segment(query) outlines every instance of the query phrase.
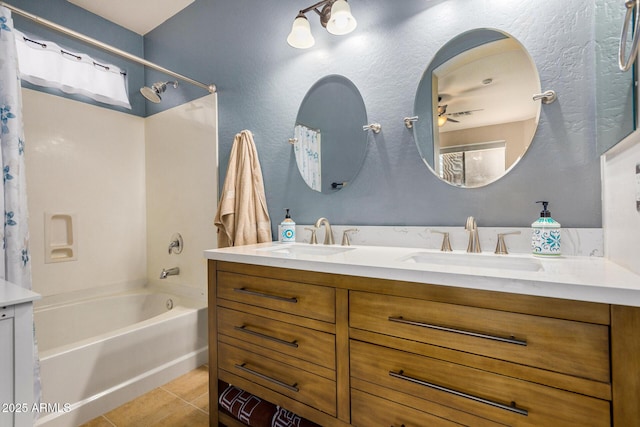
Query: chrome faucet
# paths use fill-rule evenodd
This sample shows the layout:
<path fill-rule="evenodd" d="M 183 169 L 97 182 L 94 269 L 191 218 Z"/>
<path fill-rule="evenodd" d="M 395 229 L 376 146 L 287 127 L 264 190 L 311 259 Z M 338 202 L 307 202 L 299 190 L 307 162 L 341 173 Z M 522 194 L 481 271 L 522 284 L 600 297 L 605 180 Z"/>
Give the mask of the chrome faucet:
<path fill-rule="evenodd" d="M 481 253 L 481 248 L 477 228 L 477 224 L 475 218 L 471 216 L 467 218 L 465 226 L 465 230 L 469 232 L 469 240 L 467 249 L 467 253 Z"/>
<path fill-rule="evenodd" d="M 333 245 L 334 243 L 334 239 L 333 234 L 330 223 L 329 222 L 327 218 L 321 217 L 316 221 L 315 226 L 316 228 L 320 228 L 324 223 L 325 229 L 325 233 L 324 244 L 327 245 Z"/>
<path fill-rule="evenodd" d="M 175 268 L 163 269 L 160 275 L 160 279 L 165 279 L 169 276 L 175 275 L 179 275 L 180 269 L 179 271 L 179 267 L 173 267 Z"/>

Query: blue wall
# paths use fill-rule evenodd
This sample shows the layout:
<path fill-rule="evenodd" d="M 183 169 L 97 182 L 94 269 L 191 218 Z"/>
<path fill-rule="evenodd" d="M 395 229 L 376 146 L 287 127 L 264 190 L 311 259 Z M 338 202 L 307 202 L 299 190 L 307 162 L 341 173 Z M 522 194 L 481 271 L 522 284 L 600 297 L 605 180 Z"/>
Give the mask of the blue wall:
<path fill-rule="evenodd" d="M 143 38 L 146 59 L 203 82 L 218 85 L 220 176 L 223 181 L 233 136 L 244 128 L 254 132 L 265 181 L 267 200 L 275 227 L 287 206 L 298 223 L 311 223 L 323 215 L 336 224 L 389 225 L 440 225 L 463 226 L 467 215 L 475 215 L 480 226 L 528 226 L 539 214 L 535 200 L 550 200 L 553 216 L 566 227 L 601 227 L 600 171 L 596 135 L 596 2 L 577 0 L 534 2 L 513 2 L 509 0 L 403 0 L 399 2 L 372 0 L 349 1 L 359 26 L 350 36 L 336 37 L 323 30 L 313 12 L 308 15 L 317 44 L 309 50 L 296 50 L 287 45 L 286 38 L 298 10 L 314 2 L 270 0 L 198 0 Z M 461 32 L 483 27 L 500 29 L 514 36 L 527 48 L 537 66 L 543 90 L 554 89 L 560 97 L 556 103 L 542 107 L 539 127 L 530 150 L 507 177 L 480 189 L 458 189 L 440 181 L 422 163 L 410 132 L 403 126 L 402 118 L 412 114 L 414 96 L 423 72 L 441 46 Z M 355 83 L 364 98 L 370 122 L 381 122 L 383 133 L 369 136 L 369 148 L 361 173 L 351 184 L 335 194 L 323 195 L 308 189 L 299 175 L 288 139 L 292 136 L 297 110 L 308 89 L 322 76 L 340 73 Z M 207 94 L 201 89 L 183 83 L 178 90 L 168 89 L 163 104 L 146 106 L 148 115 Z M 146 83 L 166 78 L 155 71 L 146 71 Z M 45 9 L 43 16 L 64 24 L 64 16 L 51 16 Z M 25 0 L 17 3 L 51 3 Z"/>
<path fill-rule="evenodd" d="M 359 26 L 350 36 L 335 37 L 322 30 L 314 14 L 308 14 L 317 45 L 307 51 L 292 49 L 285 40 L 298 8 L 306 7 L 309 2 L 196 0 L 192 5 L 145 37 L 146 57 L 195 78 L 213 82 L 219 87 L 220 169 L 222 181 L 234 134 L 245 128 L 253 130 L 265 179 L 268 203 L 274 224 L 280 221 L 284 207 L 289 207 L 297 223 L 310 223 L 322 215 L 337 224 L 393 225 L 463 225 L 468 214 L 476 217 L 480 226 L 527 226 L 538 216 L 537 200 L 549 200 L 553 217 L 567 227 L 601 227 L 601 213 L 599 156 L 596 151 L 595 96 L 594 3 L 581 0 L 518 2 L 494 0 L 402 1 L 352 0 L 350 4 Z M 496 28 L 510 33 L 527 48 L 537 65 L 543 90 L 554 89 L 560 97 L 556 103 L 543 107 L 538 130 L 530 150 L 510 175 L 481 189 L 458 189 L 441 182 L 422 164 L 410 132 L 403 126 L 402 118 L 413 112 L 414 94 L 424 70 L 440 47 L 461 32 L 480 27 Z M 292 136 L 297 110 L 307 90 L 323 75 L 339 73 L 353 81 L 362 93 L 370 120 L 382 123 L 383 133 L 369 137 L 370 148 L 359 176 L 346 188 L 328 196 L 308 190 L 300 177 L 287 139 Z"/>
<path fill-rule="evenodd" d="M 7 2 L 13 6 L 103 42 L 139 57 L 144 57 L 144 44 L 142 36 L 126 29 L 74 5 L 66 0 L 11 0 Z M 144 67 L 108 53 L 102 50 L 44 27 L 14 13 L 13 17 L 15 26 L 21 31 L 42 40 L 50 40 L 62 47 L 70 50 L 87 54 L 99 62 L 113 64 L 126 71 L 131 110 L 96 102 L 87 97 L 79 95 L 69 95 L 54 89 L 49 89 L 23 82 L 21 86 L 49 93 L 62 96 L 95 105 L 140 116 L 146 116 L 146 102 L 139 92 L 140 87 L 144 86 Z"/>

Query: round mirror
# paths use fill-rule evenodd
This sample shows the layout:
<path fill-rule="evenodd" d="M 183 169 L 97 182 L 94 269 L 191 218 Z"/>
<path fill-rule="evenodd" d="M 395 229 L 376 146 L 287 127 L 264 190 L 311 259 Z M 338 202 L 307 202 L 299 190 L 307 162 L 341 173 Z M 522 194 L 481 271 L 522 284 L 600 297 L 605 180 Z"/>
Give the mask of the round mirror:
<path fill-rule="evenodd" d="M 298 169 L 306 184 L 313 190 L 327 194 L 341 189 L 355 178 L 360 169 L 365 157 L 367 142 L 367 135 L 362 128 L 367 122 L 366 112 L 364 102 L 356 86 L 348 79 L 339 75 L 329 75 L 316 82 L 307 93 L 298 111 L 292 142 Z"/>
<path fill-rule="evenodd" d="M 525 48 L 516 39 L 501 31 L 490 29 L 475 29 L 457 36 L 442 47 L 437 53 L 421 79 L 416 96 L 414 110 L 417 120 L 414 126 L 416 144 L 423 160 L 438 177 L 451 185 L 470 188 L 483 186 L 495 181 L 507 173 L 523 156 L 533 139 L 539 119 L 541 101 L 534 101 L 533 96 L 540 93 L 540 82 L 536 67 Z"/>

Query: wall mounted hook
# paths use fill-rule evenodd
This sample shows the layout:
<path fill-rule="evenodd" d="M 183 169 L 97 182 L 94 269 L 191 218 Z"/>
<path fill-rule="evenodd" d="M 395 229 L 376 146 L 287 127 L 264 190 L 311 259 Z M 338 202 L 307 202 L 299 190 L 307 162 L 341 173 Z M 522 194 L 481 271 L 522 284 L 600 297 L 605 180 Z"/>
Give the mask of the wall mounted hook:
<path fill-rule="evenodd" d="M 551 90 L 548 90 L 544 92 L 539 94 L 535 94 L 533 95 L 533 99 L 534 101 L 541 100 L 543 104 L 550 104 L 556 101 L 557 99 L 557 95 L 555 91 Z"/>
<path fill-rule="evenodd" d="M 414 123 L 418 121 L 418 116 L 414 116 L 410 117 L 406 117 L 403 119 L 405 127 L 408 129 L 412 129 L 414 127 Z"/>
<path fill-rule="evenodd" d="M 363 126 L 363 131 L 371 130 L 376 134 L 380 133 L 381 131 L 381 124 L 377 123 L 373 123 Z"/>

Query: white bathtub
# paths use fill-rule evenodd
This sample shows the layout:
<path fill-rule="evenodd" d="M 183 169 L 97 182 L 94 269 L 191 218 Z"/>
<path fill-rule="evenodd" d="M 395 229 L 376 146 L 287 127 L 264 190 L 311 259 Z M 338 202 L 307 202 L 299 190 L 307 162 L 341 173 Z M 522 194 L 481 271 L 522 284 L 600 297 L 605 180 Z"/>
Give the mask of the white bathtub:
<path fill-rule="evenodd" d="M 41 413 L 35 426 L 58 427 L 75 427 L 207 362 L 207 315 L 205 298 L 189 298 L 172 293 L 154 292 L 142 288 L 119 293 L 62 300 L 59 295 L 49 300 L 45 297 L 35 308 L 34 314 L 41 366 L 42 401 L 54 411 Z"/>

